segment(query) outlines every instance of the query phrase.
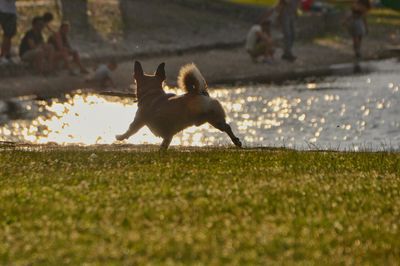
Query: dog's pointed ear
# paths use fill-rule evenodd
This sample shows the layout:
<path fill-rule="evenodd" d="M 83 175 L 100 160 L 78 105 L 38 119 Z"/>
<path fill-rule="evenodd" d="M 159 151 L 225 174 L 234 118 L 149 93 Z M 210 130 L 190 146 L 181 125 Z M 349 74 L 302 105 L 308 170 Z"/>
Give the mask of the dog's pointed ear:
<path fill-rule="evenodd" d="M 161 63 L 158 67 L 155 75 L 163 81 L 166 79 L 165 67 L 165 63 Z"/>
<path fill-rule="evenodd" d="M 135 61 L 134 68 L 134 75 L 135 79 L 138 79 L 144 76 L 144 74 L 142 66 L 140 62 L 139 61 Z"/>

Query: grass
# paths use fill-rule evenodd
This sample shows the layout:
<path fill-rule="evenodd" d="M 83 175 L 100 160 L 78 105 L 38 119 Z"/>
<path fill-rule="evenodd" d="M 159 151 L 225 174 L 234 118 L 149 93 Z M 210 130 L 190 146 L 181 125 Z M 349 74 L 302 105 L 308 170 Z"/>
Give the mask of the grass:
<path fill-rule="evenodd" d="M 399 29 L 400 23 L 400 12 L 398 11 L 393 10 L 385 8 L 380 8 L 378 9 L 372 9 L 368 17 L 368 20 L 369 24 L 374 25 L 387 27 L 392 28 L 395 30 Z"/>
<path fill-rule="evenodd" d="M 275 5 L 278 1 L 279 0 L 231 0 L 231 2 L 233 2 L 241 4 L 249 4 L 254 5 L 267 6 L 271 6 Z"/>
<path fill-rule="evenodd" d="M 361 153 L 301 152 L 286 150 L 234 150 L 229 149 L 173 150 L 163 154 L 153 151 L 89 149 L 63 149 L 37 151 L 7 150 L 0 151 L 0 265 L 39 265 L 122 264 L 217 265 L 221 264 L 238 265 L 294 264 L 345 264 L 396 265 L 400 260 L 400 153 Z"/>

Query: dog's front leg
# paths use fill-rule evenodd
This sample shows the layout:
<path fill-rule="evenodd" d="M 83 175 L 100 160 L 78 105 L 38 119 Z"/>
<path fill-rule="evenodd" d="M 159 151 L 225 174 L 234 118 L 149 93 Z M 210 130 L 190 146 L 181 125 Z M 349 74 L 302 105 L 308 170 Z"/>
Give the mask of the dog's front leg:
<path fill-rule="evenodd" d="M 234 144 L 238 147 L 242 147 L 242 143 L 241 143 L 240 139 L 235 136 L 229 124 L 228 125 L 225 121 L 217 122 L 212 122 L 210 121 L 209 123 L 216 128 L 227 134 L 231 139 Z"/>
<path fill-rule="evenodd" d="M 125 133 L 120 135 L 116 135 L 116 139 L 119 141 L 121 141 L 127 139 L 139 131 L 144 125 L 144 124 L 140 119 L 136 118 L 135 119 L 130 125 L 129 128 Z"/>

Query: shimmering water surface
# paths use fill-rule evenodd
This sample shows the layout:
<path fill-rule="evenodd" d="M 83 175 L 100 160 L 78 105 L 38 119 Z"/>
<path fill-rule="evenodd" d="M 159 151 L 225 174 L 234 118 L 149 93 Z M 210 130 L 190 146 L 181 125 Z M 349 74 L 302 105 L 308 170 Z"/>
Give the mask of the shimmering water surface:
<path fill-rule="evenodd" d="M 367 74 L 342 77 L 330 77 L 309 83 L 293 83 L 280 86 L 274 85 L 261 85 L 219 88 L 211 91 L 211 95 L 220 100 L 226 110 L 229 122 L 234 130 L 247 146 L 256 147 L 260 146 L 287 147 L 301 149 L 368 150 L 400 150 L 400 64 L 394 60 L 381 62 L 369 63 L 374 72 Z M 4 111 L 11 103 L 0 105 L 4 112 L 0 116 L 0 141 L 18 141 L 35 143 L 84 144 L 110 144 L 115 142 L 114 136 L 125 131 L 132 120 L 137 108 L 132 99 L 123 99 L 116 97 L 81 94 L 77 94 L 49 102 L 41 101 L 34 102 L 22 100 L 11 104 L 15 110 L 8 113 Z M 203 146 L 208 145 L 231 145 L 229 137 L 208 125 L 189 128 L 174 137 L 173 145 Z M 159 144 L 161 139 L 154 137 L 146 127 L 126 142 L 134 144 Z"/>

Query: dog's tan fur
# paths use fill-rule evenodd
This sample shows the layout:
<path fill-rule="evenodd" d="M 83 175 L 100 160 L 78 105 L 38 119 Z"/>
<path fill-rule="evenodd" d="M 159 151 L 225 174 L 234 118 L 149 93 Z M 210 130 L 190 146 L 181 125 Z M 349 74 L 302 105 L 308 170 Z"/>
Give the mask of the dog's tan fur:
<path fill-rule="evenodd" d="M 166 77 L 165 74 L 164 63 L 160 64 L 155 75 L 145 75 L 140 62 L 135 62 L 134 75 L 137 85 L 138 109 L 134 120 L 124 134 L 115 136 L 117 140 L 123 140 L 128 138 L 137 132 L 142 126 L 147 126 L 155 135 L 164 138 L 160 149 L 167 149 L 174 135 L 186 128 L 194 125 L 199 126 L 207 122 L 222 131 L 227 133 L 236 146 L 241 147 L 241 142 L 233 133 L 230 127 L 225 120 L 225 113 L 221 105 L 217 100 L 210 97 L 207 91 L 207 85 L 203 77 L 200 72 L 194 64 L 184 66 L 181 70 L 178 79 L 178 85 L 187 92 L 185 94 L 178 96 L 171 94 L 166 94 L 163 89 L 162 85 Z"/>

